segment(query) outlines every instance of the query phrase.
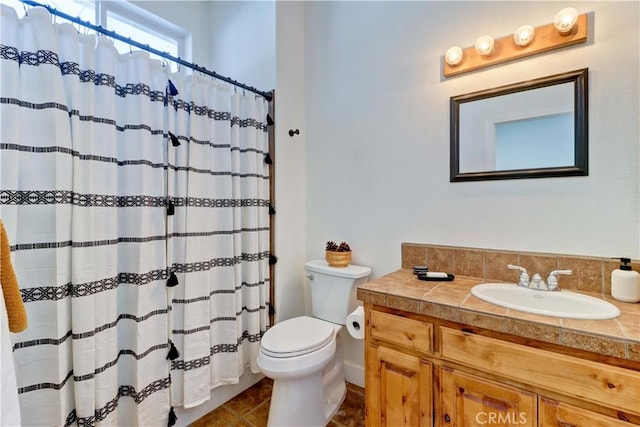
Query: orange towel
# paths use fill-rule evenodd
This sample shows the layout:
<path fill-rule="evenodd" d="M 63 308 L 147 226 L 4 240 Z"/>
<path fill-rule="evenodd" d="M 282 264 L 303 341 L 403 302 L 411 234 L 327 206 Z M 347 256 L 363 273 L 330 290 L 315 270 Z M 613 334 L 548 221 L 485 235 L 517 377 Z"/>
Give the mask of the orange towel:
<path fill-rule="evenodd" d="M 26 329 L 27 325 L 27 317 L 26 312 L 15 273 L 11 261 L 10 246 L 6 231 L 2 222 L 0 220 L 0 281 L 7 311 L 10 332 L 20 332 Z"/>

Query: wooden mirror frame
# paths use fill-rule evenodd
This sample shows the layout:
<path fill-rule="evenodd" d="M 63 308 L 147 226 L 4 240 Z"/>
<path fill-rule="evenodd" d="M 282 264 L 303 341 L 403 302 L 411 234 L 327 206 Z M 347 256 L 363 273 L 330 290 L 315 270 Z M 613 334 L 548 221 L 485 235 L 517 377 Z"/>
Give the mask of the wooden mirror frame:
<path fill-rule="evenodd" d="M 588 176 L 588 68 L 577 70 L 471 93 L 452 97 L 450 99 L 450 182 L 513 179 L 574 176 Z M 460 173 L 460 131 L 459 127 L 460 113 L 460 105 L 464 103 L 561 84 L 574 83 L 574 165 L 554 167 L 508 170 L 468 172 Z"/>

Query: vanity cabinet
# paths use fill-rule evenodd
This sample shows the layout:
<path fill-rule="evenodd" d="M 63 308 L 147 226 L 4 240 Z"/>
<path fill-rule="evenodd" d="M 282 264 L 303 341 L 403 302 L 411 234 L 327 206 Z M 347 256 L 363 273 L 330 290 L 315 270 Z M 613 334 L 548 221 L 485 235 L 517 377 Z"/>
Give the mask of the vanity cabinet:
<path fill-rule="evenodd" d="M 540 427 L 556 427 L 560 426 L 565 427 L 581 426 L 590 427 L 629 427 L 634 424 L 624 421 L 592 411 L 561 402 L 555 400 L 539 397 L 539 423 Z"/>
<path fill-rule="evenodd" d="M 537 400 L 535 394 L 512 387 L 471 374 L 459 370 L 442 367 L 440 371 L 440 386 L 438 396 L 440 400 L 438 415 L 439 419 L 436 424 L 440 425 L 462 427 L 466 426 L 489 425 L 535 427 L 537 423 Z"/>
<path fill-rule="evenodd" d="M 367 408 L 380 408 L 376 411 L 366 414 L 369 426 L 432 426 L 431 394 L 433 366 L 429 361 L 422 360 L 418 357 L 410 355 L 382 346 L 372 347 L 370 353 L 372 367 L 375 373 L 367 376 L 367 385 L 373 392 L 368 394 Z"/>
<path fill-rule="evenodd" d="M 365 308 L 367 326 L 365 339 L 366 353 L 365 394 L 367 426 L 500 426 L 588 427 L 640 425 L 640 372 L 631 361 L 628 367 L 622 360 L 615 366 L 597 355 L 577 357 L 575 352 L 522 339 L 503 333 L 475 328 L 440 319 L 386 308 L 366 303 Z"/>
<path fill-rule="evenodd" d="M 429 427 L 433 425 L 432 395 L 433 373 L 433 363 L 419 354 L 429 354 L 432 350 L 432 324 L 376 311 L 367 314 L 367 334 L 379 341 L 366 345 L 366 399 L 365 418 L 368 426 L 412 426 Z"/>

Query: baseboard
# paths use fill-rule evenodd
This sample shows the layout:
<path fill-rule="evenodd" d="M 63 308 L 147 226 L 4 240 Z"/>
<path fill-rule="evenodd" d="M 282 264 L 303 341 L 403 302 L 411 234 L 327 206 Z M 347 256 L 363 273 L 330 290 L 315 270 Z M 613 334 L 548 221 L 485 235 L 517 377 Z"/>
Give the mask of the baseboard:
<path fill-rule="evenodd" d="M 344 361 L 344 366 L 345 378 L 347 382 L 354 384 L 360 387 L 364 388 L 364 377 L 365 379 L 364 371 L 364 367 L 349 361 Z"/>

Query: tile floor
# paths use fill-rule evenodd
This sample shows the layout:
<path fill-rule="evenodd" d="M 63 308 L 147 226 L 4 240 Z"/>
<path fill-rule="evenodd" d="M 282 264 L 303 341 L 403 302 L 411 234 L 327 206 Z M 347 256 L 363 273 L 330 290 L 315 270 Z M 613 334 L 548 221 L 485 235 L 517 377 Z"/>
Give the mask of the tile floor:
<path fill-rule="evenodd" d="M 272 385 L 272 379 L 265 378 L 253 386 L 196 421 L 189 427 L 265 427 L 267 423 Z M 347 393 L 343 404 L 327 426 L 329 427 L 364 427 L 364 389 L 347 382 Z"/>

